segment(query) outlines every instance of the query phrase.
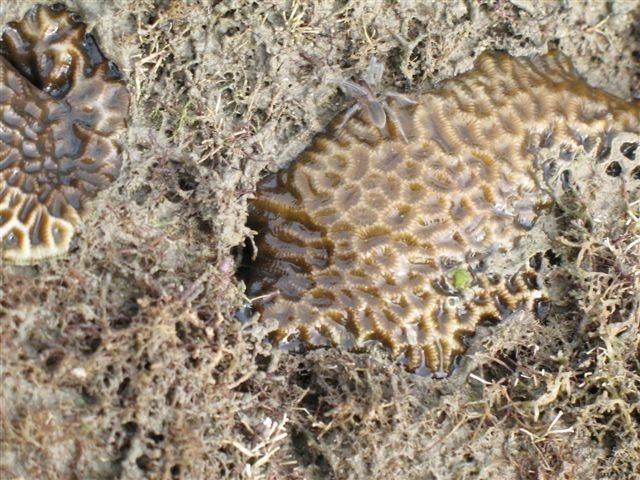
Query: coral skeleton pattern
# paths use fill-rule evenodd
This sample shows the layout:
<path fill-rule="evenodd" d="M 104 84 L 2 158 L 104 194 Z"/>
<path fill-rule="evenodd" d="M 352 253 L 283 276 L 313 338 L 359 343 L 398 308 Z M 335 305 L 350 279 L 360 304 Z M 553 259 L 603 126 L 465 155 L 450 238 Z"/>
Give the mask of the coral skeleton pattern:
<path fill-rule="evenodd" d="M 371 342 L 381 342 L 394 356 L 401 356 L 408 369 L 441 375 L 449 371 L 454 357 L 465 350 L 465 341 L 483 320 L 498 320 L 518 308 L 535 309 L 543 293 L 538 276 L 539 258 L 530 266 L 515 265 L 507 273 L 486 271 L 485 260 L 493 254 L 508 255 L 533 226 L 549 198 L 540 182 L 542 166 L 536 162 L 538 152 L 558 145 L 569 150 L 605 148 L 622 132 L 640 133 L 640 100 L 627 101 L 590 86 L 576 75 L 568 58 L 557 52 L 530 58 L 516 58 L 502 52 L 479 55 L 472 70 L 442 83 L 440 88 L 414 97 L 415 103 L 391 95 L 384 98 L 387 121 L 373 118 L 368 108 L 352 109 L 339 118 L 290 167 L 262 179 L 249 211 L 249 226 L 256 231 L 257 257 L 247 273 L 248 293 L 264 320 L 275 319 L 278 326 L 271 334 L 276 341 L 298 340 L 308 346 L 334 345 L 361 351 Z M 373 93 L 366 98 L 378 102 Z"/>
<path fill-rule="evenodd" d="M 81 217 L 86 211 L 86 202 L 118 176 L 122 161 L 121 148 L 115 139 L 125 126 L 129 108 L 129 95 L 117 66 L 103 55 L 78 14 L 68 11 L 63 4 L 57 3 L 49 6 L 36 5 L 27 12 L 22 20 L 9 23 L 4 27 L 0 41 L 0 246 L 3 260 L 16 264 L 32 263 L 66 253 Z"/>

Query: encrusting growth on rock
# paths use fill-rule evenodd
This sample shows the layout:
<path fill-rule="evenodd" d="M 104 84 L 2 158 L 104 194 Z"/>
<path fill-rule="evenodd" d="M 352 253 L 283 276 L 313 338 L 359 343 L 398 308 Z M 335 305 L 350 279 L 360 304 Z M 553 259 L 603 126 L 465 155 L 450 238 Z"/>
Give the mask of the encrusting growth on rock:
<path fill-rule="evenodd" d="M 118 68 L 103 55 L 78 14 L 68 11 L 62 3 L 48 6 L 36 5 L 27 12 L 22 20 L 6 24 L 0 42 L 0 245 L 3 260 L 12 263 L 32 263 L 66 253 L 88 200 L 111 183 L 118 175 L 122 161 L 121 148 L 114 139 L 125 126 L 128 114 L 129 96 Z"/>
<path fill-rule="evenodd" d="M 477 59 L 474 69 L 443 83 L 440 89 L 414 97 L 415 103 L 386 96 L 387 124 L 372 121 L 366 107 L 343 122 L 340 117 L 288 168 L 270 175 L 260 183 L 249 211 L 249 226 L 256 231 L 257 258 L 247 270 L 248 295 L 255 297 L 253 304 L 265 320 L 275 319 L 278 326 L 271 336 L 277 341 L 298 340 L 308 346 L 334 345 L 360 351 L 371 342 L 380 342 L 411 369 L 439 375 L 450 371 L 452 359 L 465 350 L 465 338 L 472 335 L 482 320 L 499 320 L 517 308 L 535 309 L 542 290 L 537 273 L 541 258 L 533 258 L 530 266 L 514 265 L 511 271 L 489 272 L 485 261 L 493 254 L 508 254 L 532 227 L 549 198 L 540 182 L 542 166 L 536 162 L 539 151 L 558 145 L 569 150 L 605 149 L 620 132 L 640 133 L 640 100 L 629 102 L 593 88 L 576 76 L 569 60 L 558 52 L 532 58 L 515 58 L 505 53 L 484 53 Z"/>

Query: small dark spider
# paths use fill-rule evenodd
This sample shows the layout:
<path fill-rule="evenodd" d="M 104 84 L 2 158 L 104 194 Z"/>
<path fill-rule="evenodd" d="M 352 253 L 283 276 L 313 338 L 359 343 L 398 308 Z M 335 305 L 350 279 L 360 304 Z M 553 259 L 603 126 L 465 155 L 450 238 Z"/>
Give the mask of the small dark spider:
<path fill-rule="evenodd" d="M 345 112 L 343 118 L 337 127 L 339 131 L 351 117 L 362 108 L 366 109 L 370 119 L 379 130 L 383 131 L 387 125 L 387 118 L 392 122 L 407 144 L 408 140 L 397 115 L 387 102 L 387 98 L 393 98 L 402 106 L 416 104 L 417 102 L 399 93 L 390 91 L 379 92 L 378 88 L 382 79 L 384 68 L 383 64 L 378 61 L 376 57 L 372 56 L 366 72 L 357 82 L 346 80 L 340 81 L 339 87 L 345 95 L 354 98 L 357 102 Z"/>

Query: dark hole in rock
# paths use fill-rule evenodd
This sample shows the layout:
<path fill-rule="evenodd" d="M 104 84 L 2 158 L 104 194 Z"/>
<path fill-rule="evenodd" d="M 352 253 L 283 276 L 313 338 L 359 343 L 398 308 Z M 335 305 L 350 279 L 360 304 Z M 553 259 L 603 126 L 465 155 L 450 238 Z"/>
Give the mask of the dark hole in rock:
<path fill-rule="evenodd" d="M 550 265 L 554 266 L 558 266 L 562 264 L 562 259 L 561 255 L 557 253 L 550 249 L 544 253 L 545 258 L 549 261 Z"/>
<path fill-rule="evenodd" d="M 184 191 L 190 191 L 194 190 L 198 186 L 198 182 L 191 176 L 186 174 L 181 176 L 180 177 L 178 181 L 179 188 Z"/>
<path fill-rule="evenodd" d="M 130 421 L 123 424 L 123 429 L 127 435 L 127 436 L 131 436 L 138 432 L 138 426 L 136 422 L 132 421 Z"/>
<path fill-rule="evenodd" d="M 143 454 L 136 459 L 136 464 L 140 470 L 147 471 L 151 468 L 151 459 L 145 454 Z"/>
<path fill-rule="evenodd" d="M 56 350 L 49 355 L 45 361 L 45 365 L 47 369 L 52 372 L 58 369 L 64 358 L 66 356 L 64 350 Z"/>
<path fill-rule="evenodd" d="M 165 436 L 161 434 L 157 434 L 153 432 L 149 432 L 148 435 L 148 436 L 155 444 L 160 443 L 163 441 L 164 441 Z"/>
<path fill-rule="evenodd" d="M 541 252 L 537 252 L 536 254 L 529 259 L 529 264 L 531 268 L 538 272 L 541 270 L 543 262 L 543 253 Z"/>
<path fill-rule="evenodd" d="M 88 355 L 96 352 L 101 344 L 101 337 L 97 336 L 87 336 L 85 339 L 84 344 L 81 348 L 82 352 Z"/>
<path fill-rule="evenodd" d="M 125 377 L 118 387 L 117 392 L 118 395 L 121 396 L 125 393 L 128 388 L 130 384 L 130 377 Z"/>
<path fill-rule="evenodd" d="M 615 161 L 613 161 L 607 166 L 606 171 L 607 175 L 614 177 L 618 177 L 621 173 L 622 172 L 622 168 L 619 162 Z"/>
<path fill-rule="evenodd" d="M 636 158 L 636 154 L 639 144 L 640 143 L 630 142 L 626 142 L 621 145 L 620 150 L 623 155 L 630 160 L 635 160 Z"/>

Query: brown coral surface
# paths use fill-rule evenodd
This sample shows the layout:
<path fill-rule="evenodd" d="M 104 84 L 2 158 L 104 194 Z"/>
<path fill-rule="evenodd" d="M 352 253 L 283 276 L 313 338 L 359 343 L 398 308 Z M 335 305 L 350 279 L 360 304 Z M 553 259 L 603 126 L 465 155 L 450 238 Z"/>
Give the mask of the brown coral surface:
<path fill-rule="evenodd" d="M 380 341 L 395 355 L 404 354 L 410 371 L 425 365 L 432 372 L 448 372 L 454 355 L 464 351 L 464 337 L 472 334 L 481 320 L 498 319 L 522 305 L 532 306 L 540 288 L 533 272 L 514 270 L 501 279 L 486 270 L 484 260 L 494 252 L 508 253 L 533 225 L 546 198 L 534 155 L 543 148 L 561 145 L 567 152 L 599 148 L 604 151 L 619 132 L 640 132 L 640 101 L 628 102 L 593 88 L 575 75 L 569 59 L 553 52 L 533 59 L 516 58 L 504 53 L 485 53 L 476 60 L 475 68 L 418 97 L 415 105 L 391 101 L 390 107 L 398 118 L 380 131 L 365 112 L 317 139 L 292 166 L 263 180 L 250 207 L 249 225 L 257 231 L 258 256 L 249 277 L 248 291 L 265 319 L 277 319 L 276 340 L 298 337 L 305 345 L 340 345 L 361 350 L 370 341 Z"/>
<path fill-rule="evenodd" d="M 48 6 L 36 5 L 27 12 L 22 20 L 9 23 L 4 29 L 0 43 L 0 243 L 3 259 L 12 263 L 30 263 L 66 253 L 87 200 L 114 180 L 121 166 L 121 149 L 113 139 L 124 127 L 128 113 L 129 97 L 116 65 L 104 57 L 79 15 L 68 11 L 62 3 Z"/>

